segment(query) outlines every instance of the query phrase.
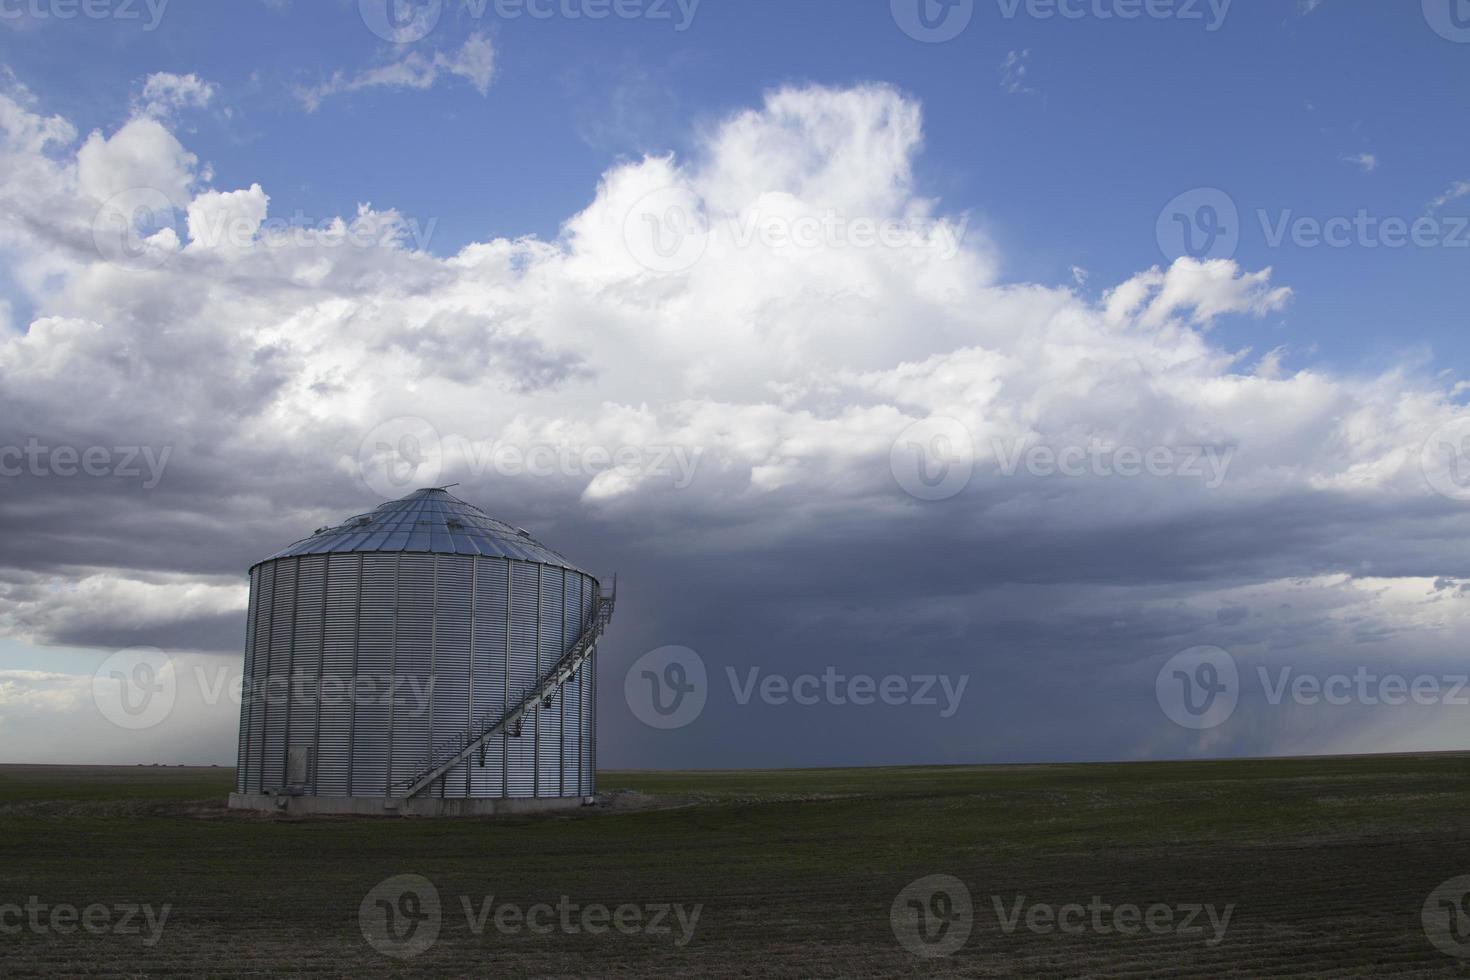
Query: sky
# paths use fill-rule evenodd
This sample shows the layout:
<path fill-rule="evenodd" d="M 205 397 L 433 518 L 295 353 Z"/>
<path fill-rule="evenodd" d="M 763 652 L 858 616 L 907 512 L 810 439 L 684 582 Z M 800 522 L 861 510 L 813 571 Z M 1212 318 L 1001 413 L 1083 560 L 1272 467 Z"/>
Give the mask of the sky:
<path fill-rule="evenodd" d="M 0 0 L 0 762 L 233 763 L 247 568 L 312 530 L 438 483 L 621 585 L 618 618 L 600 653 L 600 763 L 619 769 L 1132 759 L 1470 748 L 1463 642 L 1470 599 L 1469 447 L 1470 3 L 1198 0 L 414 0 Z M 115 669 L 142 659 L 166 666 L 170 709 L 145 725 L 109 704 Z M 698 687 L 674 718 L 649 707 L 648 676 Z"/>

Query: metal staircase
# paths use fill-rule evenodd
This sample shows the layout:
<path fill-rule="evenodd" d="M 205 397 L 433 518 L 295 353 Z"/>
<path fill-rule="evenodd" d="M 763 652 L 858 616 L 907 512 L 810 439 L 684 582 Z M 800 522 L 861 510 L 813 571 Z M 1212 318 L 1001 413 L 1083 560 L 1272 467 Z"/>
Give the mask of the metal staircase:
<path fill-rule="evenodd" d="M 478 727 L 434 748 L 431 757 L 433 761 L 418 775 L 394 785 L 406 787 L 400 798 L 410 799 L 424 792 L 462 763 L 479 754 L 479 766 L 484 767 L 488 742 L 502 731 L 512 737 L 521 736 L 524 717 L 538 705 L 547 707 L 559 689 L 572 678 L 595 651 L 597 643 L 611 620 L 616 599 L 617 580 L 615 575 L 611 592 L 597 594 L 586 628 L 567 651 L 538 681 L 522 690 L 514 701 L 498 715 L 487 716 Z"/>

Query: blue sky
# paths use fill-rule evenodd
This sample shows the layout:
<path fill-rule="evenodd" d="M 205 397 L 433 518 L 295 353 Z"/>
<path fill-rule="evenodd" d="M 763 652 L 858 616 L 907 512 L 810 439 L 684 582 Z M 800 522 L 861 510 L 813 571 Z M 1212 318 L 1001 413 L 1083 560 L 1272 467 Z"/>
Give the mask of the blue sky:
<path fill-rule="evenodd" d="M 1470 351 L 1462 316 L 1470 293 L 1470 247 L 1381 249 L 1269 247 L 1256 211 L 1330 219 L 1359 213 L 1414 220 L 1447 188 L 1470 177 L 1468 47 L 1437 36 L 1415 5 L 1326 0 L 1311 10 L 1298 2 L 1233 3 L 1217 31 L 1204 19 L 1101 20 L 1086 5 L 1078 19 L 1007 16 L 998 0 L 977 3 L 969 28 L 946 44 L 917 43 L 899 30 L 886 4 L 815 0 L 700 3 L 684 32 L 675 6 L 668 20 L 509 19 L 449 4 L 425 46 L 450 49 L 478 30 L 496 44 L 496 75 L 487 96 L 458 80 L 422 92 L 382 89 L 347 94 L 307 114 L 292 90 L 391 60 L 401 52 L 366 29 L 354 3 L 206 3 L 172 0 L 153 32 L 132 21 L 46 21 L 0 32 L 0 57 L 81 129 L 110 126 L 125 110 L 142 77 L 153 72 L 198 73 L 219 85 L 227 109 L 191 119 L 190 147 L 215 166 L 219 186 L 266 185 L 275 215 L 349 213 L 360 201 L 436 222 L 431 249 L 443 253 L 488 236 L 555 236 L 560 222 L 588 202 L 601 172 L 622 156 L 691 151 L 691 133 L 785 83 L 887 81 L 923 103 L 926 142 L 917 163 L 918 187 L 949 211 L 969 211 L 1005 246 L 1007 279 L 1066 283 L 1074 265 L 1109 283 L 1161 257 L 1153 237 L 1157 211 L 1175 194 L 1200 186 L 1226 189 L 1244 215 L 1243 265 L 1272 266 L 1300 297 L 1289 314 L 1261 323 L 1220 325 L 1222 343 L 1319 351 L 1319 360 L 1350 370 L 1372 370 L 1406 346 L 1424 345 L 1440 367 L 1462 368 Z M 1004 90 L 1002 64 L 1011 52 L 1028 52 L 1023 92 Z M 1347 159 L 1362 153 L 1378 160 L 1371 174 Z M 1447 216 L 1470 212 L 1468 197 L 1443 210 Z"/>
<path fill-rule="evenodd" d="M 0 1 L 0 761 L 90 760 L 229 762 L 231 706 L 193 703 L 167 728 L 119 737 L 90 710 L 90 673 L 114 650 L 149 645 L 180 657 L 181 677 L 239 668 L 247 567 L 305 534 L 413 489 L 384 478 L 404 463 L 425 484 L 460 482 L 458 493 L 601 574 L 620 571 L 625 595 L 603 659 L 605 761 L 621 766 L 1000 761 L 1470 748 L 1461 710 L 1267 704 L 1256 668 L 1328 674 L 1461 670 L 1470 613 L 1470 418 L 1462 382 L 1470 373 L 1470 2 L 1129 0 L 1046 0 L 617 1 L 668 16 L 532 18 L 456 2 L 409 4 L 438 23 L 394 41 L 370 29 L 385 0 L 169 0 L 152 30 L 143 0 L 90 0 L 99 17 L 61 18 L 71 0 Z M 722 678 L 751 667 L 795 673 L 901 668 L 972 677 L 963 709 L 945 717 L 828 705 L 813 714 L 730 700 Z M 713 681 L 706 716 L 679 733 L 652 730 L 618 694 L 631 664 L 673 646 L 698 651 Z M 1202 645 L 1230 652 L 1244 680 L 1236 719 L 1202 732 L 1173 724 L 1154 680 Z M 338 219 L 391 234 L 364 244 L 281 234 L 283 223 L 320 230 Z M 808 245 L 768 237 L 835 214 L 842 220 Z M 99 450 L 107 472 L 79 477 L 60 450 Z M 1159 472 L 1121 473 L 1121 451 L 1163 454 Z M 151 481 L 123 472 L 137 449 L 168 462 Z M 565 465 L 541 474 L 497 462 L 558 453 Z M 896 242 L 853 243 L 862 222 L 899 232 Z M 1055 473 L 1055 453 L 1096 454 L 1077 473 Z M 26 445 L 51 446 L 24 472 L 5 468 Z M 669 220 L 707 220 L 664 251 Z M 922 41 L 921 10 L 948 41 Z M 589 461 L 629 449 L 629 468 Z"/>

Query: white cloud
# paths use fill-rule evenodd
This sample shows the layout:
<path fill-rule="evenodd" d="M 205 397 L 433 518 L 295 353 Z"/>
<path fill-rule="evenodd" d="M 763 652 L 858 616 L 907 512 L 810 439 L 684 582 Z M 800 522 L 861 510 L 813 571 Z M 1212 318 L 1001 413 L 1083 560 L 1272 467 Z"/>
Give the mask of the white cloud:
<path fill-rule="evenodd" d="M 76 139 L 76 130 L 68 121 L 59 116 L 44 117 L 33 112 L 35 98 L 29 90 L 18 82 L 8 67 L 0 66 L 0 86 L 6 90 L 0 92 L 0 133 L 4 134 L 7 146 L 23 154 L 37 154 L 48 148 L 55 148 L 69 144 Z"/>
<path fill-rule="evenodd" d="M 1452 183 L 1446 191 L 1427 204 L 1427 208 L 1431 213 L 1453 202 L 1470 195 L 1470 180 L 1459 180 Z"/>
<path fill-rule="evenodd" d="M 59 576 L 34 576 L 24 580 L 11 579 L 0 584 L 0 630 L 7 635 L 44 643 L 62 644 L 78 639 L 92 642 L 109 631 L 122 638 L 245 610 L 246 590 L 238 581 L 227 584 L 178 575 L 151 575 L 142 579 L 122 572 L 100 571 Z"/>
<path fill-rule="evenodd" d="M 1031 52 L 1028 48 L 1020 51 L 1011 50 L 1002 62 L 1000 68 L 1002 89 L 1009 94 L 1037 94 L 1035 89 L 1027 85 L 1028 65 Z"/>
<path fill-rule="evenodd" d="M 704 131 L 689 158 L 655 155 L 614 165 L 554 241 L 497 237 L 441 258 L 414 246 L 406 216 L 365 206 L 333 226 L 366 232 L 356 245 L 330 233 L 278 236 L 269 231 L 269 187 L 217 188 L 162 121 L 140 117 L 66 155 L 68 124 L 14 99 L 2 103 L 1 238 L 35 318 L 25 336 L 0 337 L 0 445 L 44 431 L 50 439 L 151 441 L 176 447 L 167 479 L 150 495 L 116 494 L 74 483 L 28 484 L 10 496 L 4 629 L 45 642 L 167 636 L 182 646 L 198 624 L 236 623 L 243 590 L 222 580 L 295 536 L 373 502 L 352 475 L 361 439 L 381 421 L 408 414 L 430 420 L 445 443 L 470 447 L 442 478 L 466 480 L 465 497 L 594 527 L 663 568 L 681 558 L 730 566 L 766 583 L 778 564 L 804 583 L 827 555 L 845 578 L 875 567 L 907 569 L 882 594 L 1031 619 L 1008 635 L 1044 637 L 1054 651 L 1082 649 L 1132 614 L 1148 643 L 1189 642 L 1202 628 L 1187 610 L 1225 588 L 1254 588 L 1264 609 L 1295 580 L 1324 601 L 1344 590 L 1323 568 L 1365 579 L 1418 580 L 1463 550 L 1455 515 L 1424 484 L 1418 454 L 1434 427 L 1463 416 L 1444 383 L 1423 379 L 1409 363 L 1369 376 L 1282 366 L 1280 356 L 1222 349 L 1208 329 L 1222 317 L 1276 315 L 1292 296 L 1266 269 L 1186 259 L 1128 277 L 1092 300 L 1073 287 L 1004 282 L 996 244 L 968 218 L 919 193 L 913 168 L 924 139 L 920 106 L 887 86 L 783 88 Z M 1229 480 L 1213 490 L 1184 480 L 1085 479 L 1040 483 L 1001 474 L 997 446 L 1234 446 Z M 953 506 L 925 509 L 897 489 L 889 460 L 898 435 L 930 414 L 952 417 L 974 436 L 977 475 Z M 703 452 L 696 482 L 676 492 L 659 474 L 607 468 L 528 478 L 473 468 L 500 447 L 679 446 Z M 162 265 L 138 270 L 107 262 L 90 244 L 97 199 L 136 185 L 163 189 L 187 217 Z M 1455 642 L 1413 603 L 1363 603 L 1363 630 L 1415 628 L 1442 652 Z M 700 247 L 690 263 L 663 270 L 645 244 L 682 245 L 689 233 Z M 814 230 L 811 244 L 747 234 L 768 223 Z M 860 242 L 855 227 L 901 228 L 905 236 Z M 1118 577 L 1107 595 L 1077 584 L 1092 574 Z M 1033 607 L 1009 601 L 1014 581 L 1032 584 Z M 1113 654 L 1137 665 L 1152 651 L 1122 644 Z M 490 71 L 473 56 L 461 71 Z"/>
<path fill-rule="evenodd" d="M 76 712 L 84 707 L 89 693 L 89 677 L 41 671 L 0 670 L 0 717 L 26 711 L 39 711 L 59 713 Z"/>
<path fill-rule="evenodd" d="M 1221 260 L 1199 261 L 1184 258 L 1175 262 L 1161 280 L 1159 292 L 1140 317 L 1140 323 L 1155 327 L 1181 311 L 1189 311 L 1195 324 L 1207 324 L 1221 316 L 1237 313 L 1261 316 L 1282 309 L 1292 293 L 1288 287 L 1270 287 L 1271 269 L 1242 275 L 1235 263 Z"/>
<path fill-rule="evenodd" d="M 258 184 L 253 184 L 249 189 L 230 192 L 206 191 L 197 195 L 187 206 L 188 232 L 192 248 L 223 250 L 229 249 L 238 250 L 248 249 L 254 244 L 268 213 L 269 198 Z"/>
<path fill-rule="evenodd" d="M 109 138 L 98 131 L 91 134 L 77 153 L 76 177 L 81 191 L 97 202 L 103 202 L 123 192 L 144 189 L 157 190 L 178 207 L 184 207 L 190 201 L 197 176 L 198 158 L 184 148 L 170 131 L 158 119 L 140 117 L 129 121 Z"/>
<path fill-rule="evenodd" d="M 138 105 L 138 112 L 164 120 L 179 110 L 205 108 L 211 103 L 217 92 L 217 87 L 193 74 L 181 75 L 165 72 L 159 72 L 148 75 Z"/>
<path fill-rule="evenodd" d="M 489 36 L 476 33 L 469 38 L 459 51 L 448 57 L 436 56 L 436 62 L 451 74 L 466 80 L 482 95 L 486 95 L 493 79 L 496 63 L 495 51 Z"/>
<path fill-rule="evenodd" d="M 378 88 L 429 90 L 445 75 L 461 78 L 469 82 L 482 96 L 487 94 L 494 75 L 496 59 L 493 43 L 487 35 L 477 33 L 470 36 L 459 50 L 450 54 L 437 52 L 431 56 L 415 51 L 394 62 L 351 74 L 338 70 L 324 83 L 299 88 L 297 94 L 308 111 L 316 111 L 325 99 L 336 95 Z"/>
<path fill-rule="evenodd" d="M 1235 355 L 1211 348 L 1199 329 L 1226 315 L 1262 316 L 1281 310 L 1291 294 L 1265 271 L 1243 272 L 1233 262 L 1185 260 L 1141 273 L 1107 291 L 1098 308 L 1065 289 L 997 285 L 991 243 L 974 230 L 954 257 L 921 248 L 785 248 L 740 242 L 740 228 L 753 212 L 794 221 L 834 214 L 954 230 L 960 223 L 914 193 L 911 166 L 921 138 L 917 106 L 886 88 L 782 90 L 712 130 L 697 160 L 650 158 L 610 170 L 591 205 L 567 221 L 562 242 L 495 240 L 440 261 L 396 247 L 332 248 L 306 241 L 272 247 L 256 239 L 270 200 L 264 189 L 193 191 L 195 160 L 156 120 L 132 120 L 108 140 L 95 133 L 77 156 L 77 188 L 94 198 L 140 182 L 168 188 L 187 207 L 189 240 L 175 262 L 152 275 L 113 269 L 97 260 L 40 303 L 82 313 L 3 348 L 16 394 L 45 399 L 61 366 L 105 380 L 117 370 L 110 349 L 148 349 L 142 334 L 166 331 L 214 396 L 242 407 L 263 396 L 224 440 L 243 445 L 285 423 L 285 438 L 370 425 L 399 406 L 439 419 L 443 430 L 484 442 L 513 429 L 532 439 L 677 440 L 716 447 L 720 473 L 781 472 L 814 490 L 838 472 L 816 465 L 830 445 L 883 450 L 881 433 L 917 411 L 950 411 L 982 432 L 1044 408 L 1063 382 L 1085 391 L 1124 365 L 1159 396 L 1135 405 L 1097 406 L 1099 429 L 1198 427 L 1216 409 L 1204 392 L 1253 391 L 1291 401 L 1301 378 L 1236 375 Z M 680 276 L 661 275 L 641 267 L 625 241 L 629 214 L 650 192 L 684 187 L 716 220 L 704 258 Z M 1248 414 L 1206 426 L 1234 440 L 1265 446 L 1291 436 Z M 174 385 L 163 380 L 136 408 L 168 414 L 180 408 Z M 1374 391 L 1337 378 L 1332 402 L 1302 410 L 1334 412 Z M 597 383 L 570 384 L 562 352 L 576 350 Z M 523 393 L 488 407 L 476 393 L 486 383 Z M 206 253 L 230 271 L 201 281 L 193 269 Z M 117 321 L 117 283 L 141 314 Z M 246 228 L 224 251 L 209 227 Z M 444 351 L 480 351 L 483 375 Z M 268 376 L 241 372 L 249 363 L 269 364 Z M 963 381 L 981 363 L 990 382 Z M 211 408 L 200 403 L 183 410 L 203 420 Z M 592 495 L 608 497 L 609 476 Z M 853 398 L 846 416 L 831 408 Z"/>
<path fill-rule="evenodd" d="M 1365 173 L 1373 173 L 1378 169 L 1379 161 L 1375 154 L 1365 152 L 1344 156 L 1343 160 L 1356 166 Z"/>

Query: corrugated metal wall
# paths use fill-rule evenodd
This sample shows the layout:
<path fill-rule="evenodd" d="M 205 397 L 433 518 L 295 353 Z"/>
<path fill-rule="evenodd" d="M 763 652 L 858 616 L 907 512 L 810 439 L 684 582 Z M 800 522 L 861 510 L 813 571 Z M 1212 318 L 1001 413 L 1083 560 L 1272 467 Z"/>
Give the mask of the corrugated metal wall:
<path fill-rule="evenodd" d="M 352 699 L 356 679 L 359 611 L 362 569 L 362 555 L 329 555 L 325 607 L 322 696 L 320 712 L 318 753 L 315 769 L 315 791 L 318 796 L 348 796 L 354 722 Z"/>
<path fill-rule="evenodd" d="M 433 622 L 433 648 L 434 706 L 431 744 L 438 746 L 469 730 L 472 724 L 471 695 L 474 667 L 471 657 L 473 559 L 439 556 L 437 564 L 437 606 Z M 468 765 L 461 765 L 447 775 L 442 784 L 443 795 L 450 797 L 469 796 Z"/>
<path fill-rule="evenodd" d="M 477 720 L 493 716 L 493 712 L 502 711 L 508 704 L 508 645 L 510 569 L 507 562 L 499 559 L 479 559 L 475 567 L 473 632 L 476 669 L 474 675 L 474 715 Z M 483 798 L 505 796 L 506 739 L 498 735 L 486 746 L 486 766 L 471 766 L 471 796 Z"/>
<path fill-rule="evenodd" d="M 398 555 L 364 555 L 363 561 L 357 658 L 358 670 L 353 708 L 352 763 L 349 771 L 348 796 L 386 796 L 388 791 L 389 739 L 392 721 L 391 702 L 397 610 Z M 272 563 L 286 566 L 295 558 Z"/>
<path fill-rule="evenodd" d="M 254 673 L 255 653 L 256 621 L 258 609 L 258 586 L 259 569 L 252 569 L 246 632 L 243 678 L 241 716 L 237 763 L 237 792 L 254 792 L 247 786 L 247 775 L 251 770 L 250 748 L 254 702 L 251 679 Z"/>
<path fill-rule="evenodd" d="M 237 790 L 246 793 L 296 792 L 324 796 L 393 796 L 426 767 L 435 749 L 493 719 L 532 687 L 573 643 L 590 617 L 598 583 L 591 577 L 563 568 L 504 558 L 440 554 L 365 554 L 292 556 L 263 564 L 252 570 L 247 627 Z M 548 704 L 527 715 L 519 737 L 496 737 L 487 747 L 483 768 L 476 760 L 451 772 L 430 794 L 473 798 L 582 796 L 595 793 L 595 656 Z"/>

